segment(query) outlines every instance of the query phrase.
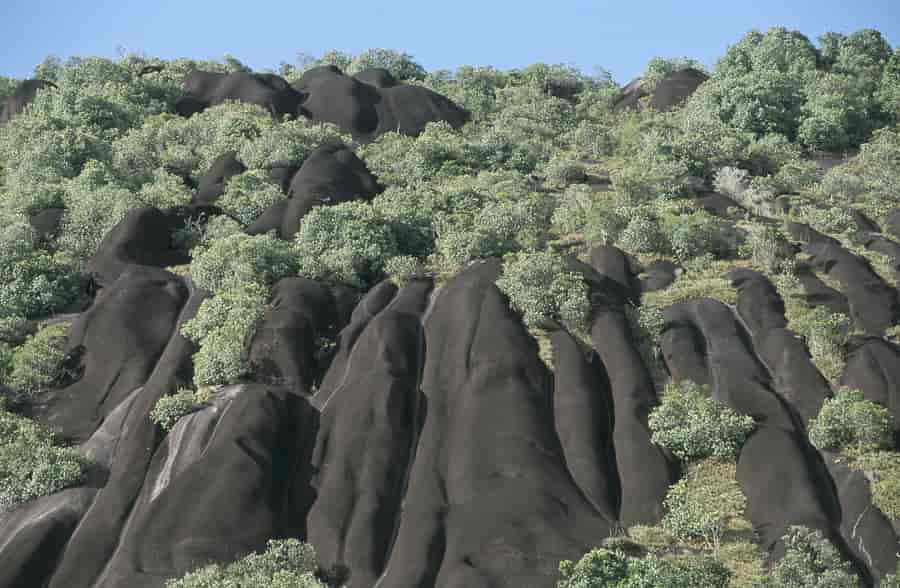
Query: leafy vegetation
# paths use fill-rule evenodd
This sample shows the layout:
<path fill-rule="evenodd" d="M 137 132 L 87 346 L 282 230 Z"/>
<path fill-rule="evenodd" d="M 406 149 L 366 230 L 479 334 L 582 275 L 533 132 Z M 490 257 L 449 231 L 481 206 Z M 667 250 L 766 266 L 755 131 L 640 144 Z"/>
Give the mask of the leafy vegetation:
<path fill-rule="evenodd" d="M 687 380 L 677 384 L 668 384 L 658 406 L 653 409 L 648 419 L 649 427 L 653 432 L 652 441 L 667 448 L 684 461 L 698 460 L 708 457 L 714 457 L 726 460 L 736 460 L 744 440 L 756 426 L 753 417 L 738 414 L 710 397 L 703 387 Z"/>
<path fill-rule="evenodd" d="M 663 586 L 677 588 L 684 588 L 700 586 L 711 588 L 723 588 L 729 585 L 731 574 L 725 566 L 713 558 L 707 557 L 687 556 L 672 558 L 660 558 L 653 555 L 638 559 L 629 559 L 620 551 L 597 548 L 588 553 L 577 562 L 565 561 L 560 563 L 561 580 L 557 584 L 557 588 L 604 588 L 608 587 L 633 588 L 644 586 Z"/>
<path fill-rule="evenodd" d="M 20 395 L 29 397 L 49 388 L 62 380 L 67 374 L 65 363 L 66 355 L 67 325 L 58 324 L 43 328 L 11 352 L 8 361 L 8 376 L 5 382 L 11 389 Z"/>
<path fill-rule="evenodd" d="M 754 584 L 754 588 L 786 588 L 791 587 L 814 588 L 857 588 L 860 584 L 849 563 L 843 560 L 835 547 L 817 531 L 800 526 L 793 526 L 784 538 L 786 550 L 785 554 L 774 567 L 771 574 L 758 579 Z"/>
<path fill-rule="evenodd" d="M 531 327 L 541 327 L 546 320 L 559 320 L 577 330 L 584 330 L 590 307 L 588 287 L 580 275 L 568 269 L 559 257 L 548 253 L 540 252 L 518 255 L 504 263 L 503 274 L 496 285 L 508 296 L 513 307 L 522 313 L 524 323 Z"/>
<path fill-rule="evenodd" d="M 839 450 L 850 450 L 860 453 L 873 450 L 894 448 L 894 423 L 891 414 L 885 407 L 865 399 L 861 392 L 844 388 L 833 398 L 826 399 L 817 417 L 811 420 L 809 426 L 809 437 L 813 444 L 820 449 Z"/>
<path fill-rule="evenodd" d="M 316 577 L 317 568 L 316 557 L 312 547 L 295 539 L 269 540 L 266 550 L 262 553 L 252 553 L 233 563 L 223 566 L 212 564 L 191 573 L 180 579 L 166 581 L 166 588 L 208 588 L 230 586 L 245 588 L 325 588 L 325 584 Z"/>
<path fill-rule="evenodd" d="M 208 399 L 208 393 L 201 392 L 188 389 L 180 389 L 174 394 L 161 397 L 156 403 L 150 413 L 150 420 L 159 425 L 162 430 L 168 431 L 183 417 L 202 408 Z"/>
<path fill-rule="evenodd" d="M 0 396 L 0 512 L 8 511 L 27 501 L 56 492 L 82 482 L 88 461 L 75 450 L 59 446 L 53 434 L 29 419 L 7 411 L 4 400 Z"/>

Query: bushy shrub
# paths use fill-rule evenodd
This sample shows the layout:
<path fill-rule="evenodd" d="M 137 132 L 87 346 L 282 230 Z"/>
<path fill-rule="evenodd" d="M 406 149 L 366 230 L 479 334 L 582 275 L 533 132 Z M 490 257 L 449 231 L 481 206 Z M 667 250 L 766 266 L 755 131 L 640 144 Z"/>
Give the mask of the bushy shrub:
<path fill-rule="evenodd" d="M 82 280 L 60 255 L 51 254 L 39 249 L 29 250 L 24 246 L 21 251 L 15 252 L 4 248 L 5 243 L 0 243 L 0 317 L 17 316 L 32 318 L 41 317 L 63 308 L 78 297 L 82 284 Z"/>
<path fill-rule="evenodd" d="M 690 381 L 684 381 L 677 384 L 668 384 L 659 405 L 649 414 L 648 425 L 653 432 L 652 441 L 668 449 L 682 460 L 689 461 L 712 457 L 728 460 L 736 460 L 745 439 L 755 428 L 754 419 L 750 416 L 740 415 L 708 396 L 702 387 Z"/>
<path fill-rule="evenodd" d="M 190 189 L 181 178 L 163 169 L 157 169 L 153 174 L 152 180 L 142 186 L 138 192 L 138 199 L 143 206 L 150 206 L 162 209 L 190 204 L 192 196 Z"/>
<path fill-rule="evenodd" d="M 772 133 L 753 139 L 748 145 L 746 155 L 746 162 L 753 175 L 770 175 L 775 174 L 786 164 L 798 161 L 802 154 L 799 146 L 795 143 L 791 143 L 787 137 L 778 133 Z"/>
<path fill-rule="evenodd" d="M 52 433 L 31 420 L 8 412 L 0 397 L 0 512 L 8 511 L 27 501 L 59 491 L 82 482 L 88 461 L 74 449 L 59 447 Z"/>
<path fill-rule="evenodd" d="M 263 553 L 252 553 L 237 561 L 227 565 L 212 564 L 191 573 L 180 579 L 166 581 L 166 588 L 209 588 L 231 586 L 243 588 L 327 588 L 316 576 L 317 566 L 315 553 L 311 546 L 293 539 L 269 540 L 266 549 Z"/>
<path fill-rule="evenodd" d="M 271 286 L 278 279 L 296 274 L 298 263 L 297 255 L 289 243 L 268 235 L 251 236 L 241 233 L 232 233 L 219 239 L 212 240 L 207 247 L 202 244 L 192 252 L 191 275 L 198 286 L 214 294 L 237 284 L 257 283 Z"/>
<path fill-rule="evenodd" d="M 305 216 L 295 239 L 296 256 L 300 274 L 312 279 L 333 280 L 359 286 L 370 285 L 382 277 L 386 261 L 400 253 L 396 237 L 372 206 L 366 203 L 356 201 L 330 206 L 316 207 Z"/>
<path fill-rule="evenodd" d="M 575 127 L 566 135 L 565 140 L 578 156 L 589 159 L 598 159 L 612 155 L 615 147 L 614 140 L 609 125 L 591 120 L 580 120 Z"/>
<path fill-rule="evenodd" d="M 584 233 L 594 206 L 594 194 L 589 185 L 574 185 L 568 187 L 558 198 L 558 203 L 554 211 L 551 222 L 561 236 L 574 233 Z"/>
<path fill-rule="evenodd" d="M 649 207 L 638 207 L 627 210 L 628 218 L 627 224 L 623 229 L 618 238 L 618 246 L 631 253 L 642 253 L 647 254 L 668 252 L 670 244 L 663 229 L 658 215 Z"/>
<path fill-rule="evenodd" d="M 189 389 L 180 389 L 174 394 L 159 398 L 150 413 L 150 420 L 158 425 L 162 430 L 168 431 L 183 417 L 202 408 L 206 400 L 206 395 Z"/>
<path fill-rule="evenodd" d="M 892 416 L 886 408 L 874 402 L 865 399 L 861 391 L 843 388 L 836 396 L 825 400 L 818 416 L 811 420 L 809 426 L 809 438 L 817 448 L 825 450 L 847 450 L 862 452 L 885 448 L 892 448 L 894 444 L 893 431 L 894 425 Z"/>
<path fill-rule="evenodd" d="M 407 255 L 400 255 L 388 259 L 385 265 L 385 274 L 389 276 L 401 286 L 422 273 L 422 264 L 417 258 Z"/>
<path fill-rule="evenodd" d="M 439 219 L 437 227 L 436 251 L 451 265 L 459 266 L 472 259 L 498 256 L 524 249 L 541 249 L 549 235 L 548 231 L 555 201 L 546 195 L 536 194 L 523 200 L 490 202 L 474 215 Z"/>
<path fill-rule="evenodd" d="M 347 67 L 347 74 L 352 75 L 368 68 L 380 68 L 387 69 L 397 79 L 402 81 L 409 80 L 420 80 L 425 78 L 426 72 L 424 68 L 414 60 L 412 56 L 404 52 L 380 48 L 367 50 L 354 57 Z"/>
<path fill-rule="evenodd" d="M 596 548 L 586 554 L 577 563 L 566 560 L 560 563 L 561 580 L 557 584 L 557 588 L 632 588 L 655 587 L 678 588 L 724 588 L 729 585 L 731 573 L 722 563 L 713 558 L 702 556 L 685 556 L 662 558 L 652 555 L 637 559 L 629 559 L 620 551 Z"/>
<path fill-rule="evenodd" d="M 740 243 L 740 237 L 731 224 L 710 214 L 703 210 L 698 210 L 690 214 L 669 215 L 663 218 L 664 227 L 671 250 L 679 260 L 684 261 L 706 254 L 719 258 L 726 258 L 731 256 L 736 250 Z"/>
<path fill-rule="evenodd" d="M 769 224 L 762 225 L 754 224 L 749 227 L 745 250 L 752 260 L 769 272 L 777 274 L 793 270 L 794 265 L 793 258 L 790 254 L 789 244 L 788 240 L 778 228 Z"/>
<path fill-rule="evenodd" d="M 559 320 L 575 329 L 583 329 L 590 310 L 589 290 L 582 277 L 578 274 L 568 269 L 563 259 L 551 253 L 538 252 L 518 254 L 510 260 L 504 261 L 503 274 L 495 283 L 508 297 L 513 307 L 522 314 L 523 320 L 528 327 L 539 327 L 548 319 Z"/>
<path fill-rule="evenodd" d="M 826 377 L 832 378 L 838 375 L 843 365 L 844 349 L 850 335 L 852 323 L 847 315 L 832 312 L 824 306 L 817 306 L 801 316 L 793 325 L 796 329 L 805 339 L 813 361 Z"/>
<path fill-rule="evenodd" d="M 194 381 L 197 386 L 235 383 L 251 370 L 248 356 L 250 344 L 258 326 L 264 315 L 269 296 L 269 288 L 251 280 L 240 283 L 233 283 L 212 297 L 202 302 L 195 317 L 184 324 L 181 331 L 184 336 L 200 345 L 193 357 L 194 369 Z"/>
<path fill-rule="evenodd" d="M 735 465 L 715 459 L 706 459 L 689 467 L 688 474 L 669 489 L 664 504 L 667 511 L 662 521 L 662 526 L 677 539 L 685 541 L 699 540 L 717 552 L 722 539 L 732 520 L 741 517 L 746 506 L 746 500 L 735 478 Z"/>
<path fill-rule="evenodd" d="M 877 97 L 883 110 L 887 113 L 890 122 L 895 123 L 900 122 L 900 48 L 897 47 L 887 62 L 884 68 L 879 88 L 877 92 Z"/>
<path fill-rule="evenodd" d="M 339 142 L 351 145 L 351 138 L 343 133 L 337 126 L 329 123 L 314 123 L 302 118 L 295 120 L 288 120 L 264 129 L 258 137 L 245 142 L 238 151 L 238 157 L 250 170 L 266 170 L 273 167 L 284 166 L 300 167 L 310 154 L 316 149 L 328 143 Z"/>
<path fill-rule="evenodd" d="M 860 584 L 859 580 L 853 573 L 850 564 L 844 561 L 835 547 L 818 531 L 814 531 L 802 526 L 792 526 L 784 537 L 786 553 L 773 568 L 770 574 L 760 579 L 754 584 L 754 588 L 857 588 Z"/>
<path fill-rule="evenodd" d="M 611 172 L 611 179 L 614 187 L 619 194 L 629 202 L 635 204 L 661 198 L 673 198 L 686 195 L 688 191 L 687 181 L 688 169 L 684 163 L 670 158 L 654 155 L 641 155 L 629 160 L 625 166 Z"/>
<path fill-rule="evenodd" d="M 64 362 L 66 357 L 67 325 L 53 325 L 40 330 L 12 352 L 10 374 L 7 384 L 20 395 L 31 396 L 49 388 L 66 376 Z"/>
<path fill-rule="evenodd" d="M 228 179 L 223 195 L 216 202 L 217 206 L 237 220 L 245 226 L 249 225 L 271 205 L 285 198 L 279 186 L 270 180 L 265 172 L 255 170 L 251 170 Z"/>
<path fill-rule="evenodd" d="M 626 305 L 625 312 L 637 348 L 643 360 L 646 367 L 652 371 L 660 367 L 661 354 L 659 346 L 660 339 L 665 323 L 664 315 L 660 309 L 652 306 L 644 305 L 640 306 Z"/>

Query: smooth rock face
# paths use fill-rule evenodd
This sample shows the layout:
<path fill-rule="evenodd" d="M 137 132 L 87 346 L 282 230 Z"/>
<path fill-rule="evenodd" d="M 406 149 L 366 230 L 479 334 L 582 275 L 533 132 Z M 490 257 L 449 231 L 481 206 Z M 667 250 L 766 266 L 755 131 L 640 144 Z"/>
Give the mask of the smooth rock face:
<path fill-rule="evenodd" d="M 251 234 L 260 234 L 273 230 L 283 239 L 292 239 L 299 229 L 301 220 L 315 205 L 332 205 L 357 199 L 369 201 L 383 189 L 355 153 L 340 142 L 321 146 L 313 151 L 291 180 L 287 200 L 278 202 L 265 211 L 246 231 Z"/>
<path fill-rule="evenodd" d="M 259 74 L 240 72 L 226 74 L 222 73 L 194 70 L 185 77 L 184 86 L 187 95 L 176 102 L 176 111 L 183 116 L 189 116 L 210 106 L 218 105 L 228 100 L 235 100 L 261 106 L 270 112 L 273 116 L 296 115 L 298 107 L 304 98 L 283 79 L 273 74 Z"/>
<path fill-rule="evenodd" d="M 657 85 L 652 93 L 647 90 L 643 81 L 639 77 L 623 87 L 618 99 L 614 102 L 613 109 L 618 110 L 640 107 L 640 98 L 650 96 L 649 106 L 655 110 L 663 112 L 670 110 L 679 106 L 688 99 L 699 86 L 708 79 L 707 75 L 698 70 L 689 68 L 666 75 Z"/>
<path fill-rule="evenodd" d="M 298 112 L 315 121 L 328 122 L 335 124 L 361 141 L 371 141 L 381 134 L 392 131 L 415 136 L 423 131 L 428 122 L 444 120 L 456 129 L 470 119 L 469 113 L 445 97 L 423 87 L 404 84 L 394 84 L 381 72 L 370 70 L 362 72 L 356 77 L 346 76 L 335 66 L 323 66 L 310 69 L 294 84 L 294 88 L 306 97 Z"/>

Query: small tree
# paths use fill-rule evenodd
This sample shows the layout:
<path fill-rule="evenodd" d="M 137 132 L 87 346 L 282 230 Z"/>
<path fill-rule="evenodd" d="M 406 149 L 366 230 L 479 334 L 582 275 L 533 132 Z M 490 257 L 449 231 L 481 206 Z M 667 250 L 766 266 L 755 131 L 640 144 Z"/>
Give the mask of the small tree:
<path fill-rule="evenodd" d="M 671 487 L 664 502 L 667 512 L 662 521 L 662 526 L 674 537 L 681 540 L 701 540 L 716 553 L 718 551 L 721 541 L 732 520 L 741 517 L 746 505 L 746 499 L 736 481 L 734 464 L 712 459 L 706 459 L 690 467 L 687 475 Z"/>
<path fill-rule="evenodd" d="M 513 307 L 522 313 L 525 324 L 531 327 L 538 327 L 548 319 L 560 320 L 575 329 L 583 329 L 590 308 L 589 293 L 587 285 L 579 274 L 568 270 L 563 260 L 552 253 L 539 252 L 520 254 L 504 263 L 503 274 L 496 285 L 508 296 Z"/>
<path fill-rule="evenodd" d="M 12 352 L 10 360 L 11 367 L 8 384 L 13 390 L 24 396 L 31 396 L 49 388 L 63 379 L 66 374 L 64 363 L 66 357 L 67 325 L 52 325 L 41 330 Z"/>
<path fill-rule="evenodd" d="M 735 460 L 746 438 L 756 426 L 752 416 L 740 415 L 718 402 L 708 397 L 705 388 L 689 381 L 666 386 L 660 404 L 649 414 L 648 425 L 653 432 L 652 441 L 667 448 L 684 461 L 698 460 L 707 457 L 715 457 L 726 460 Z"/>
<path fill-rule="evenodd" d="M 802 526 L 792 526 L 783 538 L 786 548 L 785 556 L 773 567 L 771 575 L 761 579 L 755 584 L 756 588 L 858 588 L 859 580 L 852 572 L 850 564 L 842 560 L 839 553 L 831 543 L 823 537 L 820 531 L 814 531 Z"/>
<path fill-rule="evenodd" d="M 560 563 L 561 580 L 557 584 L 557 588 L 634 588 L 655 587 L 678 588 L 726 588 L 731 577 L 731 572 L 720 562 L 710 557 L 698 556 L 683 556 L 671 558 L 662 558 L 652 555 L 637 559 L 630 559 L 621 552 L 602 548 L 595 548 L 583 556 L 577 563 L 567 560 Z"/>
<path fill-rule="evenodd" d="M 809 428 L 810 439 L 817 448 L 825 450 L 848 450 L 860 453 L 873 450 L 893 448 L 894 442 L 893 433 L 894 425 L 893 418 L 888 409 L 874 402 L 865 399 L 861 391 L 842 388 L 834 398 L 826 399 L 818 416 L 810 421 Z"/>

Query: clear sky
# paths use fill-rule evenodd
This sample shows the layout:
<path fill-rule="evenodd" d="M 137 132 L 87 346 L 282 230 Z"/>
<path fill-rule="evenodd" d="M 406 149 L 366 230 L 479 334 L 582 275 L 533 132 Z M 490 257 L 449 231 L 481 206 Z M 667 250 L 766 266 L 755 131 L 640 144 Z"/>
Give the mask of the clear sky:
<path fill-rule="evenodd" d="M 503 70 L 536 62 L 567 63 L 591 74 L 595 65 L 607 68 L 621 84 L 639 74 L 650 57 L 690 56 L 710 66 L 747 31 L 779 25 L 800 31 L 813 40 L 827 30 L 848 33 L 861 28 L 878 28 L 894 48 L 900 44 L 900 0 L 519 0 L 455 0 L 439 2 L 432 0 L 245 0 L 0 0 L 0 76 L 28 77 L 34 65 L 50 53 L 60 57 L 96 55 L 115 57 L 118 48 L 160 57 L 217 58 L 228 52 L 254 68 L 276 67 L 282 61 L 292 62 L 298 52 L 318 55 L 331 48 L 353 53 L 377 46 L 410 53 L 428 70 L 465 65 L 491 65 Z"/>

